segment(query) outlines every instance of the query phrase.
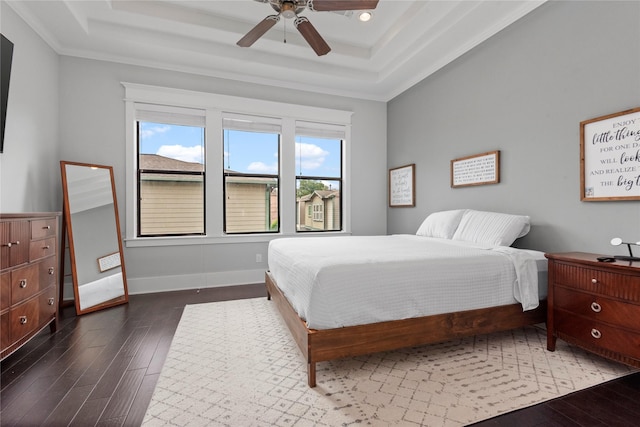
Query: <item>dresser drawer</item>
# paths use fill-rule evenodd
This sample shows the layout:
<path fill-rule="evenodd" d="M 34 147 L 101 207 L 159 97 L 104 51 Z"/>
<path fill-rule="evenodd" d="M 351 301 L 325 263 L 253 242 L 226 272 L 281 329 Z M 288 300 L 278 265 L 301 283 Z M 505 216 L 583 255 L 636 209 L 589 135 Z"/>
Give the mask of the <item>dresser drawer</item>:
<path fill-rule="evenodd" d="M 29 257 L 30 262 L 31 262 L 50 256 L 54 255 L 56 252 L 56 238 L 54 237 L 30 242 Z"/>
<path fill-rule="evenodd" d="M 47 218 L 49 219 L 35 220 L 31 220 L 31 239 L 35 240 L 50 237 L 56 237 L 57 222 L 57 218 Z"/>
<path fill-rule="evenodd" d="M 37 264 L 27 266 L 11 271 L 11 305 L 16 304 L 34 295 L 40 291 L 39 279 L 40 275 L 39 265 Z"/>
<path fill-rule="evenodd" d="M 564 335 L 570 337 L 578 344 L 587 348 L 599 348 L 622 354 L 634 359 L 640 360 L 640 333 L 635 333 L 620 329 L 567 312 L 559 310 L 554 312 L 555 320 L 555 329 L 560 336 Z"/>
<path fill-rule="evenodd" d="M 56 295 L 56 286 L 51 286 L 43 292 L 40 296 L 40 301 L 39 305 L 40 307 L 39 319 L 40 323 L 43 323 L 50 319 L 55 318 L 56 314 L 56 306 L 57 302 Z"/>
<path fill-rule="evenodd" d="M 29 300 L 12 308 L 10 312 L 10 323 L 11 339 L 13 343 L 28 335 L 39 327 L 39 319 L 40 309 L 39 307 L 40 299 L 37 297 Z"/>
<path fill-rule="evenodd" d="M 636 275 L 612 272 L 601 269 L 592 268 L 571 264 L 553 262 L 553 275 L 552 279 L 554 284 L 581 290 L 631 301 L 640 302 L 640 275 Z"/>
<path fill-rule="evenodd" d="M 8 311 L 0 316 L 0 344 L 2 349 L 6 348 L 12 344 L 10 333 L 10 313 Z"/>
<path fill-rule="evenodd" d="M 0 267 L 3 269 L 21 265 L 28 262 L 29 252 L 29 241 L 30 225 L 29 221 L 11 221 L 7 222 L 0 222 Z"/>
<path fill-rule="evenodd" d="M 607 298 L 601 296 L 573 290 L 558 286 L 554 290 L 554 308 L 568 311 L 577 315 L 589 318 L 593 320 L 608 323 L 615 326 L 619 326 L 640 332 L 640 305 L 632 304 Z"/>
<path fill-rule="evenodd" d="M 57 275 L 57 257 L 50 257 L 43 260 L 38 263 L 39 267 L 39 281 L 40 289 L 43 289 L 53 285 L 56 283 Z"/>
<path fill-rule="evenodd" d="M 11 272 L 6 272 L 1 274 L 0 275 L 0 311 L 7 309 L 11 304 Z"/>

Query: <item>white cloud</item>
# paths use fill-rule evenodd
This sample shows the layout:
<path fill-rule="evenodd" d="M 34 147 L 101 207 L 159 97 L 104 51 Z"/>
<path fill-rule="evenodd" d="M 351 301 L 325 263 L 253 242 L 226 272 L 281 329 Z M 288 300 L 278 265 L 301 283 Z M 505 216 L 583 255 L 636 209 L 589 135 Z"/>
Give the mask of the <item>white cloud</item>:
<path fill-rule="evenodd" d="M 303 171 L 316 169 L 321 167 L 325 160 L 326 156 L 330 154 L 329 152 L 314 144 L 304 143 L 297 142 L 296 145 L 296 160 L 300 162 L 300 165 Z"/>
<path fill-rule="evenodd" d="M 142 139 L 151 137 L 157 134 L 165 133 L 171 129 L 171 126 L 165 125 L 163 126 L 157 126 L 149 127 L 145 126 L 144 130 L 142 130 L 140 135 Z"/>
<path fill-rule="evenodd" d="M 277 173 L 277 162 L 276 164 L 268 165 L 262 162 L 251 162 L 247 168 L 248 172 L 263 173 L 270 173 L 274 174 Z"/>
<path fill-rule="evenodd" d="M 187 162 L 203 163 L 203 154 L 202 147 L 198 145 L 191 147 L 187 147 L 179 145 L 164 145 L 158 148 L 157 154 L 166 157 L 175 159 Z"/>

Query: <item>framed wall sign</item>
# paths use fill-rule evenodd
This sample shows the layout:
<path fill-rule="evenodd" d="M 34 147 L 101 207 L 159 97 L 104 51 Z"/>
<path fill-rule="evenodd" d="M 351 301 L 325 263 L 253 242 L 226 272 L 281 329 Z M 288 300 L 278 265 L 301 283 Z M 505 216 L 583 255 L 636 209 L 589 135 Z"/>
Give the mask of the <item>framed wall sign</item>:
<path fill-rule="evenodd" d="M 451 160 L 451 188 L 469 186 L 491 184 L 499 183 L 500 157 L 500 151 L 497 150 Z"/>
<path fill-rule="evenodd" d="M 395 168 L 389 170 L 389 207 L 411 207 L 415 206 L 415 163 L 401 167 Z"/>
<path fill-rule="evenodd" d="M 640 200 L 640 108 L 628 110 L 580 122 L 580 139 L 581 201 Z"/>
<path fill-rule="evenodd" d="M 121 266 L 121 260 L 119 251 L 114 253 L 97 259 L 99 267 L 100 272 L 102 272 Z"/>

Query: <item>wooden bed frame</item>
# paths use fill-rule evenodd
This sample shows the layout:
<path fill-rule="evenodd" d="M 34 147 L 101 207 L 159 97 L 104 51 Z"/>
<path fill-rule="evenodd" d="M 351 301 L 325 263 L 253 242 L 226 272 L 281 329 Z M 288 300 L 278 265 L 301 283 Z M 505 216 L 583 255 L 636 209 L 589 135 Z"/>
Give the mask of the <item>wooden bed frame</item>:
<path fill-rule="evenodd" d="M 308 383 L 310 387 L 316 387 L 316 363 L 335 359 L 417 346 L 450 340 L 456 338 L 497 332 L 534 324 L 546 322 L 546 300 L 541 301 L 538 308 L 523 312 L 521 304 L 517 304 L 421 317 L 324 330 L 309 329 L 293 308 L 277 285 L 268 270 L 265 277 L 268 299 L 274 301 L 290 331 L 307 361 Z"/>

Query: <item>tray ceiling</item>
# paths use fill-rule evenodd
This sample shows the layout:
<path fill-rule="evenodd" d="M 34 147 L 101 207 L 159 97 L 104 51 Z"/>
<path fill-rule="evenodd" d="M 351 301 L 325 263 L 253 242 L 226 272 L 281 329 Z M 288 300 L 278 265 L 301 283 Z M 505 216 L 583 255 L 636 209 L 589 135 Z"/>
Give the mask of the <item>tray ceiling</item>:
<path fill-rule="evenodd" d="M 250 48 L 241 48 L 235 43 L 267 15 L 274 13 L 270 5 L 251 0 L 176 1 L 80 0 L 17 1 L 6 1 L 58 54 L 147 66 L 268 85 L 382 101 L 388 101 L 541 5 L 546 1 L 380 0 L 371 21 L 359 22 L 356 13 L 317 12 L 307 10 L 300 15 L 306 16 L 331 47 L 330 54 L 318 57 L 296 30 L 291 20 L 282 19 Z"/>

